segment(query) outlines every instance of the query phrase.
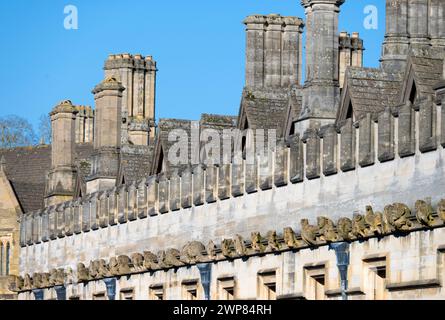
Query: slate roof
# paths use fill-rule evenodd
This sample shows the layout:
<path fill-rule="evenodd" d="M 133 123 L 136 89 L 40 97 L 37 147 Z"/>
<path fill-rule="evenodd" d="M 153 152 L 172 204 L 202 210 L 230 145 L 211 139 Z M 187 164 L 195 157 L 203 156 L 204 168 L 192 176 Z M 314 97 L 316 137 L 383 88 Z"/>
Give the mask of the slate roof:
<path fill-rule="evenodd" d="M 150 175 L 151 165 L 153 157 L 154 147 L 153 145 L 149 146 L 125 146 L 122 150 L 121 158 L 120 169 L 119 168 L 121 178 L 123 177 L 125 183 L 131 183 L 141 179 Z"/>
<path fill-rule="evenodd" d="M 23 212 L 35 211 L 44 207 L 44 201 L 46 178 L 48 172 L 51 168 L 51 146 L 46 145 L 34 147 L 23 147 L 7 149 L 0 149 L 0 158 L 3 156 L 5 160 L 5 171 L 8 178 L 16 195 Z M 88 159 L 93 149 L 91 144 L 76 145 L 75 165 L 78 166 L 80 174 L 84 177 L 89 174 L 90 165 Z"/>
<path fill-rule="evenodd" d="M 0 158 L 3 156 L 5 160 L 5 171 L 8 178 L 17 197 L 23 212 L 37 210 L 43 207 L 43 202 L 45 190 L 45 186 L 46 172 L 51 168 L 51 150 L 50 146 L 41 146 L 37 147 L 24 147 L 9 149 L 0 149 Z"/>
<path fill-rule="evenodd" d="M 422 51 L 412 50 L 408 58 L 407 68 L 405 74 L 403 87 L 401 89 L 400 101 L 402 104 L 407 94 L 407 90 L 412 89 L 406 86 L 410 85 L 409 81 L 413 76 L 417 89 L 417 93 L 420 98 L 424 98 L 435 93 L 433 87 L 442 79 L 443 71 L 443 65 L 444 61 L 442 57 L 440 57 L 433 51 L 428 50 Z"/>
<path fill-rule="evenodd" d="M 402 74 L 390 74 L 378 69 L 371 68 L 349 67 L 346 72 L 345 86 L 342 93 L 341 103 L 337 117 L 337 121 L 345 119 L 349 106 L 349 98 L 352 103 L 354 114 L 357 120 L 367 113 L 379 113 L 389 106 L 394 106 L 398 104 L 400 88 L 402 83 Z"/>
<path fill-rule="evenodd" d="M 278 133 L 282 133 L 284 124 L 287 117 L 286 113 L 289 103 L 289 90 L 282 90 L 258 91 L 250 92 L 245 89 L 243 93 L 239 118 L 238 122 L 238 126 L 243 129 L 245 119 L 247 119 L 249 129 L 276 129 Z"/>

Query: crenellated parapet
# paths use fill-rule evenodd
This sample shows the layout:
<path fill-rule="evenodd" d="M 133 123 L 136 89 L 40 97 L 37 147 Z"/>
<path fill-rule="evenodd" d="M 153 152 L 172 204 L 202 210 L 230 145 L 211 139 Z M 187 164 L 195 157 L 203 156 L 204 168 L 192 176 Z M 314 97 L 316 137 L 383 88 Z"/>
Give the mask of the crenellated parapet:
<path fill-rule="evenodd" d="M 345 242 L 368 241 L 372 238 L 381 238 L 393 235 L 406 236 L 416 231 L 431 230 L 445 227 L 445 199 L 434 206 L 427 200 L 417 200 L 413 209 L 402 203 L 397 203 L 386 205 L 381 212 L 375 212 L 371 206 L 367 206 L 365 214 L 355 214 L 352 219 L 343 217 L 334 222 L 328 217 L 322 216 L 317 218 L 315 225 L 311 225 L 307 219 L 301 219 L 300 224 L 300 232 L 296 232 L 292 227 L 287 227 L 280 231 L 272 230 L 264 234 L 257 232 L 252 232 L 249 239 L 244 239 L 241 235 L 237 235 L 217 241 L 210 240 L 207 244 L 196 241 L 190 241 L 181 248 L 164 248 L 155 253 L 151 251 L 137 252 L 130 255 L 119 255 L 108 260 L 102 259 L 90 261 L 88 266 L 85 262 L 78 261 L 75 271 L 72 267 L 64 268 L 54 268 L 45 272 L 38 272 L 10 278 L 10 290 L 17 292 L 24 292 L 32 290 L 88 282 L 113 277 L 128 276 L 134 274 L 187 267 L 202 263 L 215 263 L 227 260 L 244 259 L 255 256 L 282 253 L 288 251 L 298 251 L 306 249 L 316 249 L 337 242 Z M 53 230 L 51 237 L 60 236 L 62 231 L 52 217 L 56 217 L 68 208 L 63 205 L 50 210 L 49 224 Z M 91 223 L 92 228 L 102 226 L 101 217 L 96 217 L 85 221 L 82 228 Z M 103 195 L 94 195 L 85 205 L 91 209 L 92 203 L 98 204 L 97 199 Z M 132 209 L 137 202 L 131 201 Z"/>
<path fill-rule="evenodd" d="M 189 209 L 209 205 L 217 201 L 225 201 L 254 193 L 291 185 L 309 185 L 312 181 L 366 168 L 370 174 L 377 164 L 413 157 L 421 158 L 434 151 L 442 153 L 445 145 L 445 108 L 439 105 L 435 105 L 432 99 L 425 99 L 414 105 L 409 103 L 400 107 L 386 110 L 374 116 L 369 114 L 355 122 L 349 119 L 340 123 L 307 130 L 302 137 L 293 136 L 286 142 L 282 141 L 277 144 L 275 150 L 255 158 L 253 163 L 242 160 L 241 162 L 208 167 L 199 166 L 186 170 L 180 175 L 167 176 L 162 174 L 154 176 L 112 189 L 94 193 L 80 199 L 49 207 L 44 210 L 25 214 L 21 226 L 21 246 L 28 246 L 39 243 L 73 235 L 149 217 L 168 215 L 173 211 Z M 329 183 L 322 188 L 329 189 Z"/>

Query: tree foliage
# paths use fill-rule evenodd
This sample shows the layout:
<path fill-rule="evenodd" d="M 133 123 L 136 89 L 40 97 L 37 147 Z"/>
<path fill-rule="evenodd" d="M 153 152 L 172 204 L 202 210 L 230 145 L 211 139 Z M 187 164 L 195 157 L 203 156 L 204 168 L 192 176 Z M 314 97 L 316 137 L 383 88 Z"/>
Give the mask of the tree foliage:
<path fill-rule="evenodd" d="M 8 115 L 10 116 L 0 117 L 0 148 L 9 148 L 25 146 L 32 146 L 38 144 L 38 138 L 34 131 L 33 127 L 27 120 L 15 115 Z"/>
<path fill-rule="evenodd" d="M 39 125 L 38 129 L 39 133 L 39 137 L 44 144 L 51 144 L 52 138 L 51 120 L 50 116 L 46 114 L 42 114 L 39 120 Z"/>

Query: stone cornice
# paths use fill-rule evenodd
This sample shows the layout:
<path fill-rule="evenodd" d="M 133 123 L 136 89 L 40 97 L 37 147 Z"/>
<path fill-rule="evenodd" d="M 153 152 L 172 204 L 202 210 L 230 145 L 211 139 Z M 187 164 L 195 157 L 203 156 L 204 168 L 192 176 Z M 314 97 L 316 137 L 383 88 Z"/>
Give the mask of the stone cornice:
<path fill-rule="evenodd" d="M 356 214 L 352 220 L 348 218 L 340 218 L 335 225 L 328 217 L 317 217 L 317 225 L 310 225 L 307 219 L 301 219 L 301 233 L 297 235 L 291 227 L 285 228 L 279 236 L 276 231 L 269 231 L 265 237 L 258 232 L 252 232 L 250 240 L 245 240 L 239 234 L 229 239 L 223 239 L 218 245 L 212 241 L 205 245 L 197 241 L 188 242 L 181 250 L 171 248 L 162 250 L 156 254 L 151 252 L 135 253 L 130 256 L 123 255 L 111 258 L 108 262 L 102 259 L 90 262 L 87 268 L 83 262 L 78 263 L 75 276 L 72 269 L 53 269 L 46 273 L 37 273 L 20 277 L 11 277 L 10 290 L 14 292 L 21 292 L 74 283 L 84 283 L 112 277 L 128 276 L 134 274 L 172 269 L 205 263 L 239 259 L 306 249 L 314 249 L 338 242 L 345 242 L 366 241 L 372 238 L 380 238 L 394 235 L 399 236 L 406 236 L 410 233 L 436 229 L 445 227 L 445 200 L 440 200 L 435 211 L 429 203 L 418 199 L 413 210 L 401 203 L 395 203 L 386 206 L 383 212 L 374 212 L 371 206 L 367 206 L 365 215 Z M 389 285 L 387 289 L 396 290 L 402 285 Z M 406 287 L 426 284 L 408 283 L 401 286 Z M 425 285 L 432 285 L 431 281 Z"/>

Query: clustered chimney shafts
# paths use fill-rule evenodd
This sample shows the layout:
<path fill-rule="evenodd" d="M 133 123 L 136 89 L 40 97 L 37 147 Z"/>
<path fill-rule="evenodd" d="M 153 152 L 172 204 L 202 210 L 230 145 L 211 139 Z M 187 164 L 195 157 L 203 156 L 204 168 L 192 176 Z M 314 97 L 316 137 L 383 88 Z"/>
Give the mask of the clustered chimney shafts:
<path fill-rule="evenodd" d="M 294 17 L 284 17 L 274 14 L 265 16 L 263 15 L 254 15 L 247 17 L 244 21 L 246 28 L 246 87 L 253 89 L 270 88 L 275 89 L 288 87 L 301 81 L 301 72 L 302 58 L 301 53 L 302 35 L 304 24 L 301 19 Z"/>
<path fill-rule="evenodd" d="M 156 74 L 157 70 L 156 63 L 151 56 L 144 57 L 141 55 L 120 54 L 118 55 L 111 55 L 105 63 L 105 76 L 108 77 L 112 76 L 122 83 L 123 87 L 126 89 L 123 94 L 122 111 L 122 118 L 128 119 L 121 129 L 129 131 L 129 139 L 134 144 L 148 144 L 148 136 L 150 131 L 150 137 L 154 137 L 155 98 Z M 146 125 L 138 125 L 130 126 L 134 120 L 139 124 L 144 121 Z M 140 139 L 141 135 L 145 138 Z"/>
<path fill-rule="evenodd" d="M 415 48 L 440 47 L 445 48 L 445 1 L 441 0 L 386 0 L 386 33 L 383 48 L 381 63 L 384 70 L 390 72 L 398 72 L 403 71 L 406 65 L 406 59 L 410 45 Z"/>
<path fill-rule="evenodd" d="M 125 89 L 119 81 L 113 77 L 107 77 L 102 83 L 95 87 L 94 91 L 96 107 L 93 163 L 91 174 L 87 180 L 87 193 L 90 193 L 107 189 L 114 186 L 118 172 L 121 141 L 122 100 Z"/>
<path fill-rule="evenodd" d="M 363 67 L 363 53 L 364 49 L 363 44 L 363 40 L 359 38 L 359 33 L 355 32 L 351 36 L 346 32 L 341 32 L 339 39 L 339 80 L 340 88 L 343 88 L 344 84 L 346 70 L 348 66 L 359 67 Z"/>
<path fill-rule="evenodd" d="M 57 204 L 71 199 L 74 192 L 74 183 L 76 170 L 74 164 L 75 132 L 75 122 L 77 111 L 70 101 L 66 100 L 57 105 L 50 114 L 52 126 L 52 141 L 51 158 L 52 164 L 47 181 L 45 203 L 48 206 Z"/>
<path fill-rule="evenodd" d="M 430 0 L 429 5 L 430 3 L 429 10 L 429 31 L 431 39 L 431 45 L 434 47 L 441 47 L 445 48 L 445 0 Z"/>

